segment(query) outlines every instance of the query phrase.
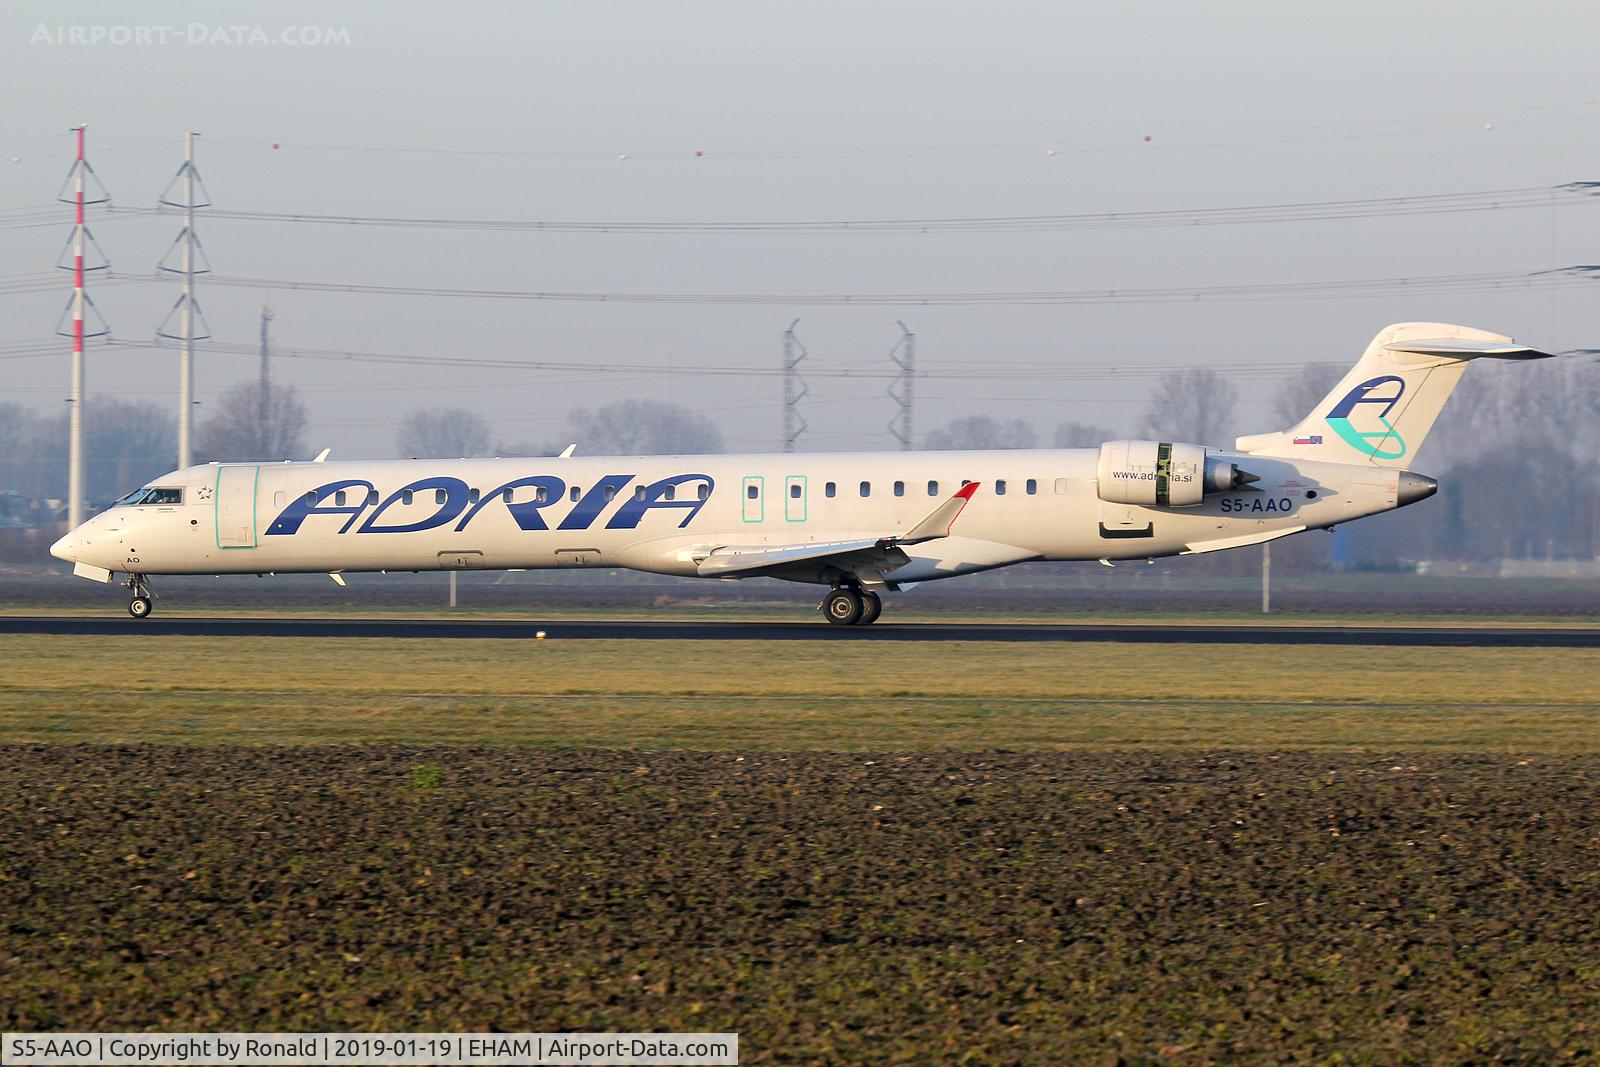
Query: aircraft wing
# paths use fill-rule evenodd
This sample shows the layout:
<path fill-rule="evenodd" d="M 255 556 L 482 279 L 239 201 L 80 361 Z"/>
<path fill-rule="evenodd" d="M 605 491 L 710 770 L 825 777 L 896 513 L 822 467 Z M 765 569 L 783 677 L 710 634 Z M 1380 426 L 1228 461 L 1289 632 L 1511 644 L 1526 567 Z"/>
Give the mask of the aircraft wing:
<path fill-rule="evenodd" d="M 701 577 L 747 577 L 801 564 L 829 564 L 846 571 L 855 571 L 858 567 L 891 562 L 893 550 L 892 539 L 884 538 L 794 545 L 737 547 L 729 546 L 716 549 L 697 565 Z M 903 563 L 905 558 L 902 552 L 898 562 Z"/>
<path fill-rule="evenodd" d="M 882 574 L 907 564 L 909 558 L 900 546 L 913 545 L 948 536 L 955 522 L 978 488 L 979 483 L 971 482 L 946 499 L 927 516 L 904 533 L 874 538 L 782 545 L 722 546 L 713 550 L 696 565 L 702 577 L 727 577 L 782 576 L 783 572 L 834 570 L 857 575 L 868 581 L 883 581 Z"/>

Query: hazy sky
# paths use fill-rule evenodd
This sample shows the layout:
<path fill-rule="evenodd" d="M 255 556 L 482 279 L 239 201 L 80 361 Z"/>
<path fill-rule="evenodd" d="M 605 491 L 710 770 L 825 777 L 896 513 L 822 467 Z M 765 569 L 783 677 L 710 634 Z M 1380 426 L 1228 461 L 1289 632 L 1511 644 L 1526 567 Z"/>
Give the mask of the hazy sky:
<path fill-rule="evenodd" d="M 1235 206 L 1464 192 L 1599 180 L 1600 96 L 1591 74 L 1600 16 L 1592 2 L 1505 4 L 763 3 L 16 3 L 0 8 L 0 213 L 51 204 L 69 163 L 69 125 L 88 122 L 91 159 L 120 207 L 150 207 L 180 162 L 183 131 L 200 130 L 199 168 L 219 210 L 522 220 L 770 221 L 1001 216 Z M 562 303 L 206 288 L 199 297 L 217 340 L 253 343 L 264 296 L 285 347 L 595 364 L 593 372 L 388 366 L 280 359 L 275 374 L 299 386 L 312 414 L 308 447 L 391 456 L 394 424 L 414 406 L 451 403 L 482 412 L 502 443 L 560 440 L 567 411 L 627 397 L 668 398 L 712 415 L 734 449 L 765 450 L 778 445 L 779 379 L 686 375 L 683 367 L 776 368 L 783 327 L 796 316 L 814 369 L 802 448 L 888 448 L 893 406 L 880 379 L 822 375 L 883 369 L 903 318 L 919 338 L 919 432 L 970 411 L 1025 418 L 1047 439 L 1062 420 L 1133 430 L 1151 381 L 1115 369 L 1224 363 L 1242 391 L 1239 432 L 1271 429 L 1266 402 L 1284 365 L 1351 360 L 1385 323 L 1410 319 L 1462 321 L 1561 349 L 1600 343 L 1600 281 L 1591 289 L 1329 299 L 1067 306 L 841 307 Z M 451 288 L 656 293 L 884 293 L 1139 289 L 1534 270 L 1600 261 L 1600 198 L 1587 206 L 1280 224 L 1044 232 L 658 236 L 358 228 L 202 218 L 197 228 L 219 276 Z M 49 339 L 68 289 L 0 297 L 0 396 L 58 411 L 68 374 L 66 353 L 5 359 L 5 346 Z M 177 354 L 115 347 L 91 352 L 91 390 L 176 404 Z M 175 217 L 101 216 L 90 221 L 119 274 L 149 274 L 180 228 Z M 120 340 L 148 341 L 177 294 L 176 282 L 131 282 L 90 291 Z M 0 229 L 0 276 L 51 270 L 69 228 L 66 205 L 58 227 Z M 308 26 L 336 31 L 324 46 L 191 41 L 193 27 L 258 27 L 269 40 Z M 203 355 L 196 380 L 202 403 L 256 372 L 253 355 Z M 56 44 L 73 27 L 147 27 L 152 44 Z M 1082 379 L 1039 380 L 1040 369 L 1080 368 Z M 618 375 L 598 366 L 621 362 L 655 368 Z M 938 377 L 989 367 L 991 381 Z"/>

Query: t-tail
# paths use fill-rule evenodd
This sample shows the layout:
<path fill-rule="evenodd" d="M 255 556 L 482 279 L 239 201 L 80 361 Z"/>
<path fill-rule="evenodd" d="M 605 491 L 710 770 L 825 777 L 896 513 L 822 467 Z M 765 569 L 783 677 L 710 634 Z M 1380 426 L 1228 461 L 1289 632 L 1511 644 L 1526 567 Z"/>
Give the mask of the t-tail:
<path fill-rule="evenodd" d="M 1240 437 L 1235 445 L 1239 451 L 1256 455 L 1348 463 L 1369 463 L 1382 467 L 1408 469 L 1470 360 L 1480 358 L 1523 360 L 1547 358 L 1551 355 L 1519 344 L 1508 337 L 1465 326 L 1435 323 L 1400 323 L 1385 328 L 1375 337 L 1358 363 L 1305 419 L 1289 430 Z"/>

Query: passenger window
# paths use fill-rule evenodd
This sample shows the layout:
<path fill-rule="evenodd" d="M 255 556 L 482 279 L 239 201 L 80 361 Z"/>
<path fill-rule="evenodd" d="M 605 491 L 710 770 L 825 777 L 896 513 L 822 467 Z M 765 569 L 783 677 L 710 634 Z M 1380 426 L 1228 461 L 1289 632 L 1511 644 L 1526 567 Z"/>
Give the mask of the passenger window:
<path fill-rule="evenodd" d="M 708 499 L 710 494 L 710 484 L 703 482 L 699 483 L 697 493 L 698 499 L 703 501 Z"/>
<path fill-rule="evenodd" d="M 671 501 L 675 499 L 675 495 L 676 485 L 668 485 L 665 489 L 663 496 L 663 499 L 667 501 Z"/>
<path fill-rule="evenodd" d="M 448 499 L 448 491 L 443 488 L 436 489 L 435 500 L 437 505 L 444 505 Z"/>
<path fill-rule="evenodd" d="M 646 495 L 646 491 L 644 486 L 637 486 L 635 492 L 634 497 L 637 502 L 644 502 Z"/>
<path fill-rule="evenodd" d="M 905 483 L 902 481 L 895 481 L 893 484 L 893 492 L 896 497 L 903 497 L 905 494 Z"/>
<path fill-rule="evenodd" d="M 1068 488 L 1067 478 L 1056 478 L 1054 484 L 1054 492 L 1058 495 L 1066 495 Z"/>
<path fill-rule="evenodd" d="M 570 488 L 569 499 L 575 503 L 579 501 L 581 496 L 581 488 L 575 485 Z"/>
<path fill-rule="evenodd" d="M 862 498 L 870 497 L 871 489 L 870 482 L 864 481 L 860 483 L 859 491 Z"/>
<path fill-rule="evenodd" d="M 314 490 L 307 493 L 305 498 L 308 505 L 315 506 L 318 500 L 317 492 Z"/>
<path fill-rule="evenodd" d="M 938 496 L 939 484 L 937 480 L 930 480 L 927 485 L 927 492 L 929 496 Z"/>
<path fill-rule="evenodd" d="M 502 494 L 503 501 L 508 504 L 512 503 L 513 499 L 513 490 L 508 488 L 508 489 L 503 490 Z"/>
<path fill-rule="evenodd" d="M 825 484 L 825 497 L 830 498 L 834 498 L 836 495 L 836 483 L 831 481 L 826 483 Z"/>
<path fill-rule="evenodd" d="M 616 495 L 616 488 L 611 486 L 606 486 L 604 493 L 604 498 L 606 502 L 610 502 L 614 500 Z"/>
<path fill-rule="evenodd" d="M 1027 479 L 1025 487 L 1026 493 L 1029 495 L 1036 495 L 1038 486 L 1036 479 Z"/>
<path fill-rule="evenodd" d="M 401 502 L 403 506 L 409 506 L 413 504 L 414 494 L 412 490 L 408 489 L 402 491 L 401 498 Z"/>
<path fill-rule="evenodd" d="M 801 487 L 798 483 L 790 485 L 790 497 L 793 499 L 799 499 L 801 496 Z"/>
<path fill-rule="evenodd" d="M 335 505 L 341 507 L 347 505 L 347 492 L 344 490 L 338 490 L 335 494 Z"/>
<path fill-rule="evenodd" d="M 549 493 L 547 488 L 543 486 L 539 486 L 536 490 L 535 495 L 535 502 L 542 504 L 547 503 L 549 498 Z"/>
<path fill-rule="evenodd" d="M 757 484 L 752 483 L 747 486 L 747 498 L 751 500 L 755 500 L 759 498 L 759 489 Z"/>
<path fill-rule="evenodd" d="M 1007 491 L 1007 482 L 1003 479 L 997 479 L 994 486 L 996 495 L 1005 495 Z"/>
<path fill-rule="evenodd" d="M 478 504 L 480 497 L 480 490 L 473 488 L 468 491 L 468 504 Z"/>
<path fill-rule="evenodd" d="M 286 495 L 283 491 L 279 491 L 274 494 L 274 506 L 281 509 L 286 504 Z"/>
<path fill-rule="evenodd" d="M 376 489 L 373 489 L 368 491 L 366 498 L 366 504 L 369 506 L 376 506 L 379 500 L 379 495 Z"/>

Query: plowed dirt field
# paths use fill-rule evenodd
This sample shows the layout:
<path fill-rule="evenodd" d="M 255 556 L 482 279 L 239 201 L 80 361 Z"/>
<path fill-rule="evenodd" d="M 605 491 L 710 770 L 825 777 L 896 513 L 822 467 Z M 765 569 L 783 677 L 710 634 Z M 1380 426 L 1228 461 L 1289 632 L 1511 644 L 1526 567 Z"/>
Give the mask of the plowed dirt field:
<path fill-rule="evenodd" d="M 1595 1056 L 1600 1039 L 1600 756 L 1171 751 L 1034 753 L 649 752 L 379 745 L 211 747 L 0 745 L 0 1029 L 739 1030 L 745 1062 L 1198 1062 L 1554 1060 Z"/>

